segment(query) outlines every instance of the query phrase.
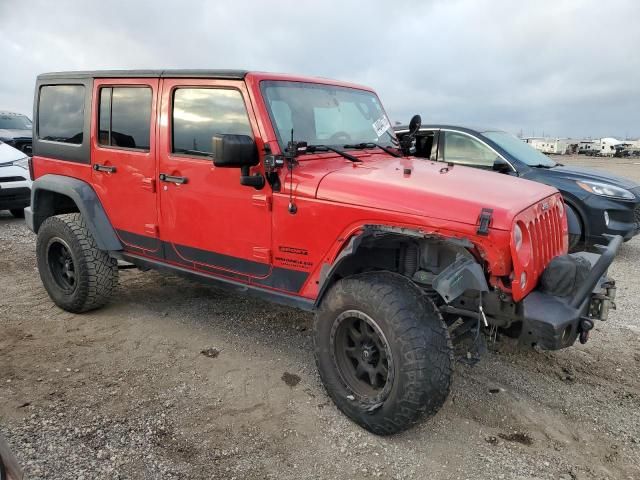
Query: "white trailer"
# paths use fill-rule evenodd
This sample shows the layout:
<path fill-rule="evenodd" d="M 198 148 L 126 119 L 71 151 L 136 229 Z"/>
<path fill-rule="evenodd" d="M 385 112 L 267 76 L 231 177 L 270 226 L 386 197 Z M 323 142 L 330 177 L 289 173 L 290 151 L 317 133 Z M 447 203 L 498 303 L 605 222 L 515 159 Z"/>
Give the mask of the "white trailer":
<path fill-rule="evenodd" d="M 545 154 L 567 154 L 571 143 L 569 139 L 559 138 L 530 137 L 523 140 L 534 148 Z"/>

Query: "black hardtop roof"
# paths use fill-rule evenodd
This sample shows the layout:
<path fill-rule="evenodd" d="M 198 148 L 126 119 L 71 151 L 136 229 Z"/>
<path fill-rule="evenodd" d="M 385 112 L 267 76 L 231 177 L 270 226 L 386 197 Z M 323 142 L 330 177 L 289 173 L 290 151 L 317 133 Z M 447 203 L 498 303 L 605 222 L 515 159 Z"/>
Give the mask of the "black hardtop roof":
<path fill-rule="evenodd" d="M 232 79 L 243 80 L 248 72 L 244 70 L 218 69 L 219 70 L 196 69 L 176 69 L 172 70 L 105 70 L 83 71 L 54 72 L 39 74 L 38 80 L 78 79 L 95 78 L 203 78 Z"/>

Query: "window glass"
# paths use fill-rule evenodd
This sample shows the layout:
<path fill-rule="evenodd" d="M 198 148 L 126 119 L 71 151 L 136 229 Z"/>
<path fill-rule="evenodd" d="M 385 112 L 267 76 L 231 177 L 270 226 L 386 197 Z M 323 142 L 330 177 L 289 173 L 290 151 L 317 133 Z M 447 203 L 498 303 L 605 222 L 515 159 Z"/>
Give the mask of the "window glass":
<path fill-rule="evenodd" d="M 557 164 L 549 158 L 530 145 L 523 142 L 516 137 L 508 133 L 499 131 L 487 131 L 482 134 L 494 142 L 512 156 L 518 160 L 530 166 L 554 167 Z"/>
<path fill-rule="evenodd" d="M 42 87 L 40 91 L 38 114 L 38 137 L 43 140 L 55 141 L 76 144 L 82 144 L 83 138 L 84 112 L 84 85 L 51 85 Z"/>
<path fill-rule="evenodd" d="M 172 119 L 173 131 L 173 152 L 199 156 L 207 156 L 212 154 L 212 135 L 234 134 L 253 136 L 246 108 L 241 93 L 232 89 L 192 88 L 178 88 L 174 94 Z"/>
<path fill-rule="evenodd" d="M 14 129 L 18 130 L 31 129 L 32 125 L 31 121 L 24 115 L 0 115 L 0 129 Z"/>
<path fill-rule="evenodd" d="M 378 99 L 372 92 L 345 87 L 297 82 L 277 81 L 262 81 L 261 86 L 278 139 L 281 149 L 284 149 L 291 138 L 291 131 L 293 127 L 295 140 L 307 142 L 311 145 L 322 144 L 343 148 L 345 144 L 369 143 L 374 142 L 386 146 L 394 146 L 398 143 L 389 121 Z"/>
<path fill-rule="evenodd" d="M 111 111 L 111 88 L 101 88 L 100 93 L 99 127 L 99 136 L 98 140 L 101 145 L 110 145 L 110 133 Z"/>
<path fill-rule="evenodd" d="M 150 144 L 150 133 L 152 90 L 147 87 L 115 87 L 111 88 L 102 88 L 100 93 L 99 134 L 99 142 L 104 145 L 145 150 L 149 150 Z"/>
<path fill-rule="evenodd" d="M 445 136 L 444 161 L 477 166 L 492 167 L 497 157 L 495 153 L 485 145 L 473 138 L 467 135 L 450 131 L 446 131 Z"/>

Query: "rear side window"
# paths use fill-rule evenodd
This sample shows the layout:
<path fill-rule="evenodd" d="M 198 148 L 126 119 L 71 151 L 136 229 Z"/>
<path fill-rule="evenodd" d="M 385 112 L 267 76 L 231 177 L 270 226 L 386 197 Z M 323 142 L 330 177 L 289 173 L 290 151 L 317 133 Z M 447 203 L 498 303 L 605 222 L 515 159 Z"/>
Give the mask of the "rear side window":
<path fill-rule="evenodd" d="M 101 145 L 144 150 L 150 150 L 150 135 L 152 92 L 150 87 L 107 87 L 100 89 L 99 123 L 99 131 L 98 140 Z"/>
<path fill-rule="evenodd" d="M 212 135 L 217 134 L 241 134 L 253 137 L 245 104 L 240 91 L 229 89 L 194 88 L 178 88 L 174 94 L 172 118 L 173 132 L 173 152 L 196 156 L 208 156 L 212 154 Z"/>
<path fill-rule="evenodd" d="M 68 143 L 73 144 L 82 144 L 83 140 L 84 110 L 84 85 L 49 85 L 41 87 L 39 99 L 37 124 L 38 128 L 38 138 L 42 140 Z"/>

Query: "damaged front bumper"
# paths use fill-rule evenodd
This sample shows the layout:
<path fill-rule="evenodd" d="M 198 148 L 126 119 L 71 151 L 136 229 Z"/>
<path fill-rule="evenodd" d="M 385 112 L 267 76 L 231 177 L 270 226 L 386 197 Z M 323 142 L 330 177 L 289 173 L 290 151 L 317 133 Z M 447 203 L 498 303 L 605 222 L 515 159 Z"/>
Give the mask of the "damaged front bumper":
<path fill-rule="evenodd" d="M 522 328 L 519 340 L 521 344 L 531 346 L 536 345 L 544 349 L 555 350 L 573 345 L 578 337 L 583 344 L 588 339 L 589 331 L 593 328 L 595 320 L 606 320 L 610 309 L 615 307 L 614 302 L 616 289 L 615 282 L 606 276 L 607 270 L 613 261 L 619 247 L 623 241 L 623 236 L 608 236 L 609 243 L 600 254 L 586 253 L 575 254 L 587 258 L 591 263 L 592 267 L 586 279 L 579 287 L 573 297 L 558 297 L 536 289 L 521 301 Z"/>

